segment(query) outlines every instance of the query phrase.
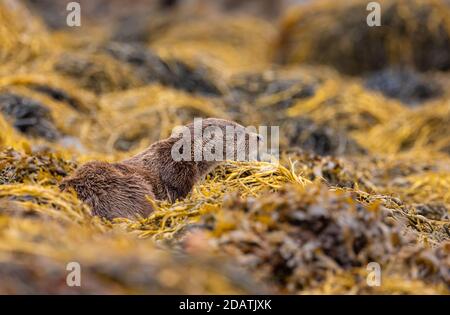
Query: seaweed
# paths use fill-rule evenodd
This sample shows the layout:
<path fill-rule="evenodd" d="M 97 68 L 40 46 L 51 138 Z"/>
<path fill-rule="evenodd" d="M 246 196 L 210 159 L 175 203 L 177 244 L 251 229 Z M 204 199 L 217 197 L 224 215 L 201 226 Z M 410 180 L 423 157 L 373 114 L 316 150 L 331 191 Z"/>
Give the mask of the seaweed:
<path fill-rule="evenodd" d="M 326 186 L 318 185 L 308 186 L 304 189 L 300 187 L 285 187 L 274 193 L 259 196 L 258 200 L 251 198 L 241 198 L 235 195 L 225 203 L 219 215 L 215 215 L 213 233 L 215 237 L 214 243 L 218 249 L 237 257 L 237 261 L 260 277 L 275 284 L 280 290 L 295 294 L 306 287 L 313 288 L 326 279 L 329 271 L 351 270 L 365 265 L 372 261 L 384 264 L 394 257 L 396 252 L 404 246 L 411 244 L 413 238 L 403 235 L 401 225 L 389 219 L 389 212 L 375 203 L 371 205 L 365 205 L 353 200 L 351 194 L 329 191 Z"/>
<path fill-rule="evenodd" d="M 119 90 L 123 90 L 141 85 L 140 79 L 134 76 L 131 69 L 125 65 L 115 61 L 113 58 L 107 55 L 95 54 L 85 54 L 63 53 L 57 60 L 54 65 L 54 70 L 79 82 L 80 86 L 88 90 L 98 94 Z"/>
<path fill-rule="evenodd" d="M 388 68 L 371 74 L 366 78 L 365 85 L 369 89 L 381 92 L 385 96 L 398 99 L 407 104 L 413 106 L 440 96 L 442 93 L 442 87 L 435 81 L 409 69 Z"/>
<path fill-rule="evenodd" d="M 65 102 L 69 104 L 72 107 L 80 111 L 81 107 L 81 106 L 77 100 L 71 96 L 66 93 L 68 92 L 53 87 L 42 85 L 37 85 L 32 87 L 37 91 L 48 95 L 54 99 L 55 100 Z"/>
<path fill-rule="evenodd" d="M 200 68 L 196 69 L 182 61 L 173 59 L 163 60 L 144 46 L 140 44 L 110 43 L 104 49 L 115 58 L 128 63 L 132 65 L 143 81 L 148 83 L 154 81 L 190 92 L 198 92 L 206 94 L 219 95 L 221 91 L 213 84 L 212 79 L 208 79 L 205 70 Z"/>
<path fill-rule="evenodd" d="M 418 151 L 423 151 L 426 147 L 433 148 L 433 151 L 449 154 L 450 135 L 449 130 L 450 108 L 445 100 L 431 103 L 414 111 L 407 112 L 402 115 L 394 116 L 384 124 L 377 126 L 363 134 L 357 135 L 357 139 L 364 139 L 364 145 L 371 150 L 375 152 L 393 153 L 397 152 Z"/>
<path fill-rule="evenodd" d="M 256 4 L 205 5 L 205 12 L 221 11 L 203 16 L 190 1 L 175 4 L 192 10 L 182 11 L 161 7 L 159 2 L 135 1 L 125 8 L 120 1 L 82 1 L 85 12 L 81 33 L 60 27 L 48 18 L 63 6 L 54 2 L 33 3 L 36 11 L 29 12 L 17 1 L 0 2 L 0 236 L 0 293 L 80 293 L 259 294 L 278 293 L 309 294 L 449 294 L 450 186 L 449 73 L 433 71 L 448 69 L 448 6 L 441 0 L 385 0 L 382 7 L 382 28 L 365 27 L 366 3 L 360 0 L 341 3 L 322 1 L 287 10 L 279 26 L 260 17 L 231 14 L 234 5 L 247 7 L 252 13 Z M 133 219 L 120 218 L 110 221 L 93 216 L 90 208 L 79 199 L 74 191 L 60 191 L 59 182 L 83 163 L 94 160 L 115 162 L 122 160 L 171 135 L 173 128 L 190 122 L 197 117 L 216 117 L 234 120 L 248 126 L 280 126 L 280 160 L 243 162 L 226 161 L 206 175 L 185 198 L 173 203 L 147 198 L 154 210 L 148 217 Z M 67 262 L 79 262 L 83 271 L 83 286 L 69 288 L 65 283 Z M 382 286 L 367 286 L 367 265 L 370 261 L 379 263 L 382 269 Z M 52 25 L 49 29 L 41 24 L 39 15 Z M 333 70 L 362 75 L 350 77 Z M 273 64 L 277 56 L 285 65 Z"/>
<path fill-rule="evenodd" d="M 371 27 L 365 22 L 368 14 L 366 1 L 358 0 L 339 2 L 325 0 L 311 3 L 288 11 L 283 19 L 280 33 L 275 48 L 275 57 L 280 63 L 291 64 L 307 63 L 331 65 L 343 73 L 355 75 L 382 69 L 387 66 L 410 66 L 420 71 L 437 70 L 450 70 L 450 50 L 449 7 L 445 0 L 385 0 L 381 6 L 381 25 L 377 27 Z"/>
<path fill-rule="evenodd" d="M 17 1 L 3 1 L 0 4 L 0 32 L 2 39 L 2 44 L 0 47 L 0 60 L 3 66 L 11 64 L 13 68 L 22 63 L 28 63 L 47 53 L 50 48 L 49 35 L 44 27 L 38 18 L 30 13 L 23 4 Z M 29 34 L 24 37 L 23 34 Z"/>
<path fill-rule="evenodd" d="M 13 149 L 7 149 L 0 152 L 0 185 L 9 184 L 25 183 L 27 182 L 38 183 L 41 185 L 57 185 L 60 180 L 76 168 L 73 162 L 67 161 L 53 153 L 44 151 L 40 152 L 36 152 L 32 155 L 28 155 Z"/>
<path fill-rule="evenodd" d="M 31 136 L 42 137 L 48 140 L 53 141 L 60 137 L 60 133 L 54 125 L 49 109 L 40 103 L 28 98 L 23 97 L 19 95 L 5 93 L 0 95 L 0 111 L 9 119 L 13 121 L 13 124 L 16 129 L 23 133 Z"/>
<path fill-rule="evenodd" d="M 322 155 L 360 154 L 366 152 L 348 133 L 341 125 L 332 125 L 317 121 L 307 115 L 289 116 L 292 107 L 300 107 L 303 102 L 307 102 L 315 98 L 317 91 L 327 82 L 319 75 L 314 75 L 302 69 L 289 71 L 275 70 L 233 76 L 230 81 L 230 90 L 225 99 L 228 111 L 236 117 L 241 117 L 248 113 L 253 113 L 250 119 L 246 119 L 245 123 L 256 124 L 262 120 L 267 126 L 280 126 L 280 145 L 282 149 L 291 149 L 296 147 Z"/>
<path fill-rule="evenodd" d="M 362 147 L 343 130 L 335 129 L 323 124 L 317 124 L 310 119 L 300 117 L 295 119 L 285 119 L 280 122 L 287 137 L 287 142 L 286 147 L 292 148 L 297 147 L 310 151 L 320 155 L 341 155 L 345 154 L 349 155 L 356 154 L 362 154 L 367 151 Z"/>

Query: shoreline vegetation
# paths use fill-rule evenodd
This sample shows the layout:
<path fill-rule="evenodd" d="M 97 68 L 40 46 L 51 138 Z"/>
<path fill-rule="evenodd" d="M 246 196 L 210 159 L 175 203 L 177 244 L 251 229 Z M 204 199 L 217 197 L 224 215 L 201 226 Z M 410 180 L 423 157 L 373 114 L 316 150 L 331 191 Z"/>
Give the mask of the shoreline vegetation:
<path fill-rule="evenodd" d="M 98 11 L 107 13 L 97 19 L 99 12 L 81 0 L 86 12 L 79 29 L 58 24 L 59 2 L 0 1 L 0 294 L 72 293 L 185 294 L 450 294 L 450 78 L 450 6 L 446 0 L 382 0 L 381 27 L 369 28 L 365 23 L 366 1 L 314 1 L 283 12 L 272 20 L 251 6 L 238 12 L 208 7 L 194 9 L 145 6 L 145 0 L 139 0 L 126 11 L 128 18 L 119 15 L 121 9 L 114 1 L 103 11 L 104 0 L 98 0 Z M 280 164 L 265 162 L 226 162 L 207 175 L 186 198 L 172 203 L 148 199 L 155 210 L 149 217 L 133 220 L 122 218 L 109 221 L 94 217 L 73 191 L 60 192 L 58 184 L 84 162 L 95 160 L 114 162 L 135 154 L 156 141 L 169 137 L 173 127 L 190 123 L 196 117 L 215 117 L 233 120 L 245 126 L 279 126 Z M 81 286 L 67 287 L 67 263 L 76 262 L 81 266 Z M 382 280 L 380 286 L 368 286 L 368 263 L 378 263 Z M 139 3 L 148 9 L 134 9 Z"/>

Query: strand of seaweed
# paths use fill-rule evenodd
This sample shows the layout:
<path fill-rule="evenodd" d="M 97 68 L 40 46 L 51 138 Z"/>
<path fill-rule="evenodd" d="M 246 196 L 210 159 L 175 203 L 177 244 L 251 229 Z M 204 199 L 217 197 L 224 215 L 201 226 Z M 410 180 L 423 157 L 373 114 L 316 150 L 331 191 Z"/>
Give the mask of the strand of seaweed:
<path fill-rule="evenodd" d="M 291 163 L 290 168 L 266 162 L 230 162 L 220 167 L 201 184 L 184 200 L 170 204 L 167 202 L 159 202 L 149 199 L 156 210 L 150 216 L 137 222 L 126 219 L 116 219 L 115 223 L 125 224 L 129 230 L 135 231 L 139 231 L 138 235 L 142 238 L 151 237 L 155 239 L 169 239 L 174 237 L 178 232 L 189 224 L 196 223 L 203 214 L 217 212 L 220 208 L 225 195 L 234 192 L 239 192 L 241 196 L 257 196 L 265 191 L 272 191 L 281 188 L 284 184 L 293 183 L 304 186 L 309 180 L 298 175 L 294 171 L 294 163 Z"/>

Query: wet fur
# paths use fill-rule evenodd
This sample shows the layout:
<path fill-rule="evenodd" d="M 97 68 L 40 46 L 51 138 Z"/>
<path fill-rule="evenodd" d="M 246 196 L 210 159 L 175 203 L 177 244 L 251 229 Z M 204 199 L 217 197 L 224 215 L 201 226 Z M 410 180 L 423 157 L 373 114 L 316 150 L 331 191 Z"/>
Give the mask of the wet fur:
<path fill-rule="evenodd" d="M 171 154 L 172 146 L 180 139 L 176 137 L 171 137 L 152 144 L 149 148 L 131 158 L 118 163 L 94 162 L 87 163 L 76 170 L 75 174 L 62 181 L 60 186 L 62 190 L 72 187 L 77 193 L 78 197 L 90 206 L 93 214 L 110 219 L 121 217 L 134 218 L 138 216 L 147 217 L 153 210 L 146 196 L 160 200 L 168 200 L 172 202 L 187 196 L 195 184 L 220 162 L 214 161 L 210 162 L 204 161 L 174 161 Z M 245 128 L 233 122 L 211 118 L 203 120 L 203 128 L 210 126 L 220 126 L 224 131 L 226 126 L 231 125 L 240 128 Z M 198 139 L 193 139 L 192 148 L 196 145 L 204 146 Z M 189 127 L 193 131 L 193 123 Z"/>
<path fill-rule="evenodd" d="M 138 216 L 146 217 L 153 211 L 151 205 L 147 200 L 147 196 L 154 197 L 151 185 L 149 185 L 141 174 L 139 170 L 121 163 L 89 162 L 84 165 L 77 170 L 74 175 L 62 181 L 60 188 L 64 190 L 71 186 L 76 191 L 78 198 L 82 200 L 92 208 L 92 214 L 110 219 L 117 217 L 123 217 L 134 218 Z"/>

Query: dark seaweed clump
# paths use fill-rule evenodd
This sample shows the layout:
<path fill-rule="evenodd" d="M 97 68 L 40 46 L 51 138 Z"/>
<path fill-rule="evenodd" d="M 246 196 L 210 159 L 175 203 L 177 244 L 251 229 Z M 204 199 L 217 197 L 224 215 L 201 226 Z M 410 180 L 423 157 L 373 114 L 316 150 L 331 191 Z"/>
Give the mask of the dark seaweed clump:
<path fill-rule="evenodd" d="M 69 77 L 77 81 L 80 86 L 97 94 L 101 94 L 116 91 L 125 90 L 139 85 L 139 81 L 127 66 L 116 62 L 113 58 L 109 58 L 100 54 L 87 54 L 63 53 L 56 61 L 54 65 L 54 70 L 59 73 Z"/>
<path fill-rule="evenodd" d="M 416 204 L 415 203 L 414 208 L 417 214 L 433 220 L 448 220 L 449 218 L 449 213 L 450 213 L 446 206 L 442 203 L 438 203 L 434 202 L 436 203 L 426 203 Z"/>
<path fill-rule="evenodd" d="M 355 201 L 351 202 L 352 196 L 345 193 L 330 192 L 326 186 L 309 187 L 305 190 L 297 187 L 286 187 L 275 193 L 259 196 L 258 199 L 250 198 L 242 199 L 237 196 L 232 196 L 225 201 L 222 219 L 213 220 L 215 232 L 219 234 L 217 242 L 222 251 L 232 254 L 250 270 L 258 270 L 264 279 L 269 280 L 292 292 L 317 284 L 324 280 L 328 271 L 349 270 L 353 268 L 366 266 L 370 261 L 376 261 L 382 264 L 396 253 L 400 247 L 410 242 L 409 238 L 403 235 L 400 225 L 389 219 L 388 213 L 377 207 L 371 209 Z"/>
<path fill-rule="evenodd" d="M 174 59 L 164 60 L 149 50 L 145 45 L 137 43 L 110 43 L 104 48 L 106 52 L 115 58 L 131 65 L 139 75 L 144 82 L 149 83 L 155 81 L 170 86 L 190 92 L 198 92 L 206 94 L 221 95 L 220 91 L 215 85 L 210 78 L 207 77 L 206 69 L 195 68 L 182 61 Z"/>
<path fill-rule="evenodd" d="M 281 111 L 291 106 L 297 100 L 312 97 L 315 93 L 317 82 L 309 82 L 302 78 L 301 72 L 295 78 L 286 78 L 277 71 L 268 70 L 260 73 L 254 73 L 239 75 L 235 76 L 232 80 L 227 98 L 230 103 L 238 103 L 243 101 L 243 100 L 252 104 L 258 103 L 258 98 L 285 93 L 285 96 L 280 98 L 273 102 L 270 102 L 270 109 L 275 109 Z M 272 115 L 278 113 L 272 111 Z M 239 107 L 240 104 L 235 105 Z"/>
<path fill-rule="evenodd" d="M 40 152 L 34 152 L 31 156 L 11 148 L 0 151 L 0 185 L 6 184 L 21 183 L 25 181 L 43 184 L 50 184 L 57 185 L 60 180 L 75 169 L 75 163 L 63 159 L 52 153 L 44 151 Z M 46 179 L 45 183 L 41 181 L 40 175 L 46 173 Z"/>
<path fill-rule="evenodd" d="M 403 102 L 410 105 L 416 105 L 439 96 L 442 94 L 442 88 L 438 83 L 411 69 L 395 68 L 388 68 L 369 75 L 366 79 L 365 84 L 366 87 L 372 90 L 378 91 L 389 97 L 398 99 Z"/>
<path fill-rule="evenodd" d="M 200 92 L 205 94 L 220 95 L 221 93 L 218 87 L 216 87 L 210 78 L 206 78 L 206 70 L 201 67 L 197 69 L 191 66 L 180 60 L 172 59 L 168 59 L 166 63 L 172 75 L 171 76 L 170 81 L 165 84 L 171 85 L 177 88 L 185 90 L 189 92 Z"/>
<path fill-rule="evenodd" d="M 70 95 L 65 91 L 61 89 L 52 86 L 35 84 L 35 85 L 30 86 L 36 91 L 42 93 L 48 96 L 57 101 L 66 103 L 67 104 L 73 108 L 80 111 L 84 111 L 79 101 Z"/>
<path fill-rule="evenodd" d="M 0 112 L 8 119 L 13 121 L 13 125 L 16 129 L 25 134 L 31 136 L 44 138 L 48 140 L 53 141 L 60 137 L 60 133 L 54 125 L 50 110 L 40 103 L 30 98 L 15 94 L 9 93 L 0 95 Z"/>
<path fill-rule="evenodd" d="M 283 120 L 283 124 L 288 143 L 289 148 L 299 147 L 304 150 L 312 152 L 319 155 L 326 155 L 361 154 L 367 151 L 363 148 L 347 134 L 345 130 L 340 130 L 331 126 L 316 123 L 310 119 L 301 117 L 293 119 L 291 118 Z"/>

